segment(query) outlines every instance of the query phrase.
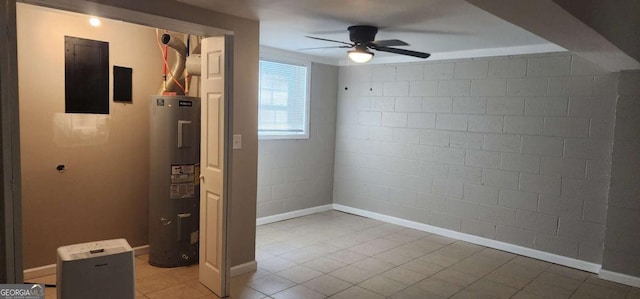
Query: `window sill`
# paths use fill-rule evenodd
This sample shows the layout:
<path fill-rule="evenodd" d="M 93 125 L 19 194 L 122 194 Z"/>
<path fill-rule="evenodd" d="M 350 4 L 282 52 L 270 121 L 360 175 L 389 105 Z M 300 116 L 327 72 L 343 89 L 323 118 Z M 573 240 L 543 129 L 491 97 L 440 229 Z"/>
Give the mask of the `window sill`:
<path fill-rule="evenodd" d="M 258 140 L 305 140 L 309 139 L 309 137 L 308 133 L 293 134 L 291 133 L 282 134 L 264 133 L 263 134 L 259 133 L 258 134 Z"/>

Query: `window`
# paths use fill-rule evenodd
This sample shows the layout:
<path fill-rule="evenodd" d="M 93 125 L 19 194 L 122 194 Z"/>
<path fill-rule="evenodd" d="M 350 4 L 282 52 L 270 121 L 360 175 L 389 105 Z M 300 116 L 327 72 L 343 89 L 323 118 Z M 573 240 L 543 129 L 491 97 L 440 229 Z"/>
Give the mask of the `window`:
<path fill-rule="evenodd" d="M 309 115 L 309 63 L 294 63 L 265 59 L 261 59 L 259 65 L 259 108 L 258 131 L 260 139 L 308 139 Z"/>

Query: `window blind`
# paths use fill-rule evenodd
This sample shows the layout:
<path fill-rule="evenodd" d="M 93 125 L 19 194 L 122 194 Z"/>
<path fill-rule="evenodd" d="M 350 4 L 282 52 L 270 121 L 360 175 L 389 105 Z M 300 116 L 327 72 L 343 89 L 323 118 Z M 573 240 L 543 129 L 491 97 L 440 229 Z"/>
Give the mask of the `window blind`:
<path fill-rule="evenodd" d="M 299 134 L 304 133 L 306 117 L 307 67 L 283 63 L 264 60 L 260 60 L 259 67 L 259 118 L 258 129 L 260 134 Z"/>

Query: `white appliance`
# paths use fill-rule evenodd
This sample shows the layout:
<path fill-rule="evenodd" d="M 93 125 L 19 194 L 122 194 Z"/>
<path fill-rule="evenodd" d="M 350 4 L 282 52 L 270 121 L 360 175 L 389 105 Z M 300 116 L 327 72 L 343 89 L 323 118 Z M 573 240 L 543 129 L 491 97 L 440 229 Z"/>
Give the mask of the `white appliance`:
<path fill-rule="evenodd" d="M 57 252 L 57 298 L 63 299 L 90 298 L 114 298 L 131 299 L 135 298 L 134 252 L 125 239 L 113 239 L 58 247 Z"/>

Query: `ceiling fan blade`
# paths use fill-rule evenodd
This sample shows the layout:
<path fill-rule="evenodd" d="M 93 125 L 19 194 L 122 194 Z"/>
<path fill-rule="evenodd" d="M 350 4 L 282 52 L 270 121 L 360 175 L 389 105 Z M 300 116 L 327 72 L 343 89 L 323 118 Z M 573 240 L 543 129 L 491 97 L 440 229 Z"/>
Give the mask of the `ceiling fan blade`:
<path fill-rule="evenodd" d="M 318 47 L 302 48 L 297 50 L 310 50 L 323 49 L 340 48 L 352 48 L 352 46 L 349 46 L 345 45 L 343 46 L 332 46 L 322 47 Z"/>
<path fill-rule="evenodd" d="M 374 49 L 378 51 L 394 53 L 395 54 L 405 55 L 410 56 L 421 58 L 427 58 L 432 55 L 428 53 L 414 51 L 402 49 L 386 47 L 371 47 Z"/>
<path fill-rule="evenodd" d="M 406 46 L 410 45 L 403 41 L 395 39 L 390 39 L 392 40 L 378 40 L 367 43 L 367 45 L 370 45 L 379 47 L 398 46 Z"/>
<path fill-rule="evenodd" d="M 337 30 L 322 30 L 309 32 L 310 34 L 317 35 L 331 35 L 340 34 L 344 34 L 345 32 L 344 28 Z M 346 27 L 348 26 L 343 26 Z"/>
<path fill-rule="evenodd" d="M 353 44 L 345 42 L 333 40 L 321 38 L 309 36 L 305 36 L 308 38 L 319 40 L 332 42 L 345 44 L 346 45 L 353 46 Z"/>
<path fill-rule="evenodd" d="M 422 29 L 400 28 L 394 28 L 384 27 L 379 29 L 386 33 L 408 33 L 419 34 L 442 35 L 470 35 L 466 32 L 447 30 L 427 29 Z"/>

